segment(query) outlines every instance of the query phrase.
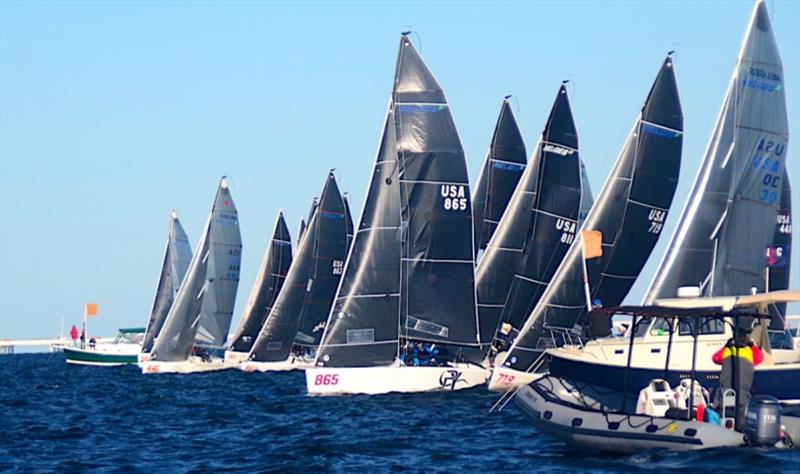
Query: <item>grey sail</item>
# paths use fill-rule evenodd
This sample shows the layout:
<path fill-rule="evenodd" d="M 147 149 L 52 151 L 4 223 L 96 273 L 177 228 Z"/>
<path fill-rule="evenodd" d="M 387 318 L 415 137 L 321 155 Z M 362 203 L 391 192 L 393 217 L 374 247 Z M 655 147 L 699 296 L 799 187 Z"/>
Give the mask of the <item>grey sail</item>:
<path fill-rule="evenodd" d="M 501 319 L 519 327 L 528 313 L 528 302 L 534 298 L 532 285 L 546 285 L 556 267 L 574 239 L 581 198 L 580 162 L 578 152 L 577 133 L 565 88 L 563 84 L 559 89 L 541 136 L 500 223 L 477 268 L 476 283 L 482 342 L 490 344 Z M 513 319 L 507 302 L 511 303 L 518 315 Z"/>
<path fill-rule="evenodd" d="M 237 212 L 226 181 L 224 177 L 220 182 L 211 211 L 197 248 L 177 295 L 151 353 L 150 360 L 163 361 L 179 361 L 187 359 L 195 344 L 220 347 L 224 344 L 230 325 L 236 292 L 238 286 L 242 247 Z"/>
<path fill-rule="evenodd" d="M 292 247 L 290 234 L 282 212 L 279 212 L 276 224 L 271 238 L 267 247 L 245 308 L 242 314 L 239 325 L 231 340 L 230 351 L 249 353 L 274 303 L 277 296 L 280 292 L 292 261 Z"/>
<path fill-rule="evenodd" d="M 322 335 L 323 324 L 328 316 L 342 272 L 347 251 L 347 230 L 345 206 L 332 171 L 327 177 L 323 191 L 310 220 L 304 238 L 300 243 L 294 261 L 287 274 L 285 283 L 261 329 L 248 357 L 252 361 L 273 362 L 286 360 L 295 345 L 312 347 L 318 345 Z"/>
<path fill-rule="evenodd" d="M 602 256 L 586 261 L 591 299 L 600 299 L 604 306 L 618 306 L 627 294 L 657 242 L 676 189 L 681 158 L 683 118 L 672 61 L 669 56 L 664 62 L 609 177 L 583 225 L 583 229 L 602 232 Z M 545 348 L 558 344 L 561 335 L 580 334 L 580 325 L 587 312 L 587 303 L 583 283 L 584 274 L 583 241 L 580 235 L 568 252 L 539 301 L 530 314 L 503 364 L 520 371 L 529 369 Z"/>
<path fill-rule="evenodd" d="M 168 239 L 154 303 L 148 322 L 142 346 L 142 352 L 149 353 L 152 349 L 155 340 L 158 336 L 192 259 L 192 250 L 186 234 L 175 212 L 171 212 Z"/>
<path fill-rule="evenodd" d="M 462 346 L 479 346 L 479 339 L 474 278 L 474 256 L 472 214 L 467 168 L 463 149 L 444 92 L 408 38 L 403 36 L 398 57 L 394 96 L 396 133 L 400 188 L 402 238 L 401 259 L 401 332 L 405 338 Z"/>
<path fill-rule="evenodd" d="M 474 219 L 474 232 L 475 252 L 486 247 L 499 223 L 525 168 L 527 161 L 525 146 L 519 129 L 507 98 L 502 104 L 487 156 L 478 180 L 473 197 Z"/>
<path fill-rule="evenodd" d="M 566 88 L 562 85 L 559 91 L 540 144 L 537 166 L 538 185 L 524 249 L 510 288 L 500 320 L 509 323 L 516 328 L 521 327 L 528 315 L 540 298 L 571 245 L 575 241 L 582 200 L 582 182 L 577 133 L 567 95 Z"/>
<path fill-rule="evenodd" d="M 787 174 L 784 181 L 780 205 L 780 209 L 777 215 L 773 241 L 767 251 L 767 261 L 768 277 L 766 289 L 770 291 L 789 289 L 791 264 L 792 225 L 791 218 L 791 188 Z M 787 307 L 786 302 L 770 306 L 769 311 L 771 317 L 769 329 L 775 331 L 783 331 L 785 327 L 786 311 Z"/>
<path fill-rule="evenodd" d="M 657 298 L 675 296 L 678 286 L 700 285 L 706 295 L 718 296 L 749 293 L 751 286 L 764 290 L 764 249 L 771 243 L 782 189 L 788 137 L 788 129 L 782 66 L 764 2 L 759 0 L 755 6 L 723 105 L 698 175 L 672 240 L 645 298 L 645 303 L 651 303 Z"/>
<path fill-rule="evenodd" d="M 345 216 L 345 220 L 347 235 L 347 245 L 348 253 L 351 246 L 354 235 L 354 226 L 347 193 L 342 194 L 344 206 Z"/>
<path fill-rule="evenodd" d="M 400 44 L 393 92 L 363 211 L 337 296 L 316 361 L 317 365 L 343 367 L 386 365 L 398 359 L 400 340 L 408 339 L 441 342 L 451 347 L 477 347 L 479 343 L 475 308 L 473 236 L 471 204 L 465 159 L 443 91 L 409 40 L 403 35 Z"/>

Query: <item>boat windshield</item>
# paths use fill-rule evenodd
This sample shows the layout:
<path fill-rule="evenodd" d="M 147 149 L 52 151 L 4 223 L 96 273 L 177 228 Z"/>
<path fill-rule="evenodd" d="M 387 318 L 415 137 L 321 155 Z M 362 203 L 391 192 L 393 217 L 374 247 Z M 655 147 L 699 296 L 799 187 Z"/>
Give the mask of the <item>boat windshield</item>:
<path fill-rule="evenodd" d="M 704 318 L 701 323 L 698 335 L 719 335 L 725 333 L 725 325 L 722 318 Z M 690 321 L 682 320 L 679 325 L 679 334 L 682 336 L 692 336 L 690 329 L 689 322 Z"/>

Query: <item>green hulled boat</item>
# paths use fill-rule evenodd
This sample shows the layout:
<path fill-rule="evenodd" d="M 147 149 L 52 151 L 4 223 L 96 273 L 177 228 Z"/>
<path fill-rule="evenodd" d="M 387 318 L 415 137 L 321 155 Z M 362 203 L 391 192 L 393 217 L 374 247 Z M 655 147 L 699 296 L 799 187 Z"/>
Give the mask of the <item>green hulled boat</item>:
<path fill-rule="evenodd" d="M 67 364 L 99 366 L 115 366 L 133 364 L 137 364 L 145 329 L 141 327 L 134 328 L 121 328 L 112 343 L 83 344 L 83 347 L 63 346 Z"/>

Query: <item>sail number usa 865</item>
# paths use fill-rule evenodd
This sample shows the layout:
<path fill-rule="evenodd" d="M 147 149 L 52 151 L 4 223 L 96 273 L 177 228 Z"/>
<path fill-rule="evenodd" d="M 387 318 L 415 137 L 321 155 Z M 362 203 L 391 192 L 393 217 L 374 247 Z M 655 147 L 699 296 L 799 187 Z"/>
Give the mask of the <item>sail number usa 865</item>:
<path fill-rule="evenodd" d="M 440 191 L 441 195 L 443 198 L 443 206 L 446 211 L 462 211 L 467 210 L 468 204 L 465 187 L 464 185 L 442 185 Z"/>
<path fill-rule="evenodd" d="M 337 385 L 339 380 L 338 374 L 317 374 L 314 380 L 314 386 L 327 385 Z"/>

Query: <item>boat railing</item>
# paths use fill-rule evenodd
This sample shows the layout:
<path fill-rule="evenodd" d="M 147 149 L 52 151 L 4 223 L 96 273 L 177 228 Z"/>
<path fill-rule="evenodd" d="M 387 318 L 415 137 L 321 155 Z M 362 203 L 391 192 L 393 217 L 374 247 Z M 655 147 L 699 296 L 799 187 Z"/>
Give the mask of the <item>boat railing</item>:
<path fill-rule="evenodd" d="M 549 328 L 553 345 L 553 347 L 573 346 L 580 349 L 584 349 L 583 339 L 577 334 L 570 329 L 554 327 L 553 328 Z"/>

